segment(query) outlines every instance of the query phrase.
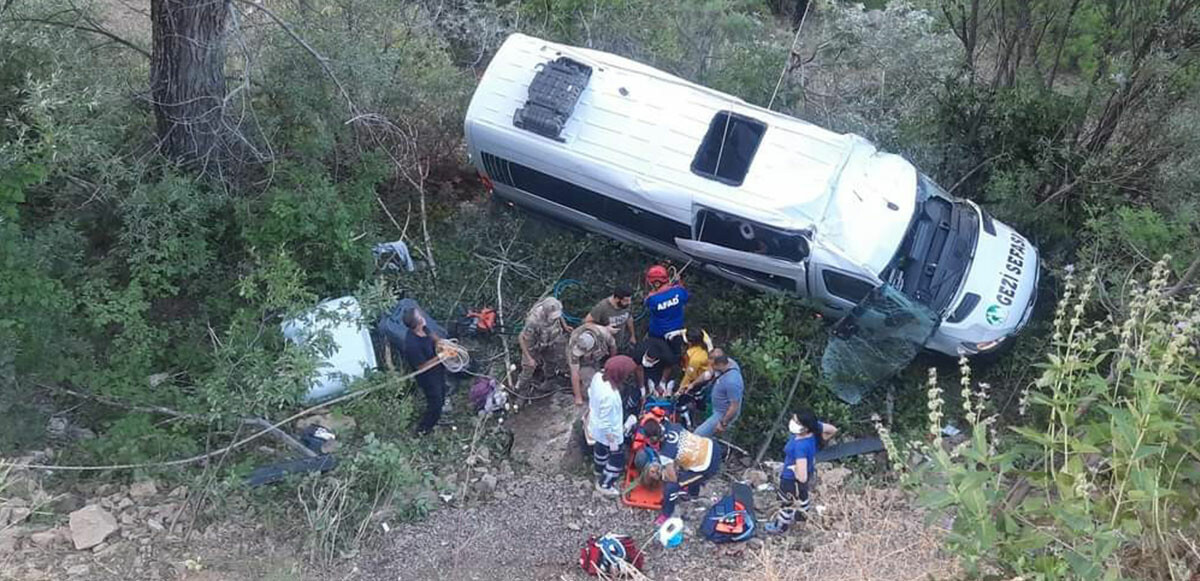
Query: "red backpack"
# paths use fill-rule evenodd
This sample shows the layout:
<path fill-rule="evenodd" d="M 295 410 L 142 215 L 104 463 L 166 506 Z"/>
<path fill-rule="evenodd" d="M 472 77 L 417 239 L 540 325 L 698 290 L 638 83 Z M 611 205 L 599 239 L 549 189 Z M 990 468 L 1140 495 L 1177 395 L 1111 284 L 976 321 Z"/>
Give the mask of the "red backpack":
<path fill-rule="evenodd" d="M 609 533 L 600 538 L 590 537 L 580 553 L 580 566 L 588 575 L 597 576 L 602 572 L 609 578 L 619 576 L 623 569 L 622 564 L 626 567 L 631 566 L 640 571 L 644 564 L 643 553 L 637 548 L 633 539 L 627 535 L 619 535 Z"/>

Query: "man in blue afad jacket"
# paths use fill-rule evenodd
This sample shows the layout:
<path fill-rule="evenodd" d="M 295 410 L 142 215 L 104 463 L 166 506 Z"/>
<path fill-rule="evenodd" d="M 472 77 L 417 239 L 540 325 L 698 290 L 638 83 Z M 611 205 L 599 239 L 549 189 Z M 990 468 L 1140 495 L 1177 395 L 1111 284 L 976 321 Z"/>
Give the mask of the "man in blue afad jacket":
<path fill-rule="evenodd" d="M 677 283 L 672 283 L 665 267 L 655 264 L 647 270 L 645 279 L 648 286 L 653 289 L 644 301 L 644 306 L 649 315 L 649 323 L 648 336 L 664 339 L 670 343 L 677 359 L 681 356 L 684 342 L 685 325 L 684 320 L 685 307 L 690 297 L 686 288 Z"/>

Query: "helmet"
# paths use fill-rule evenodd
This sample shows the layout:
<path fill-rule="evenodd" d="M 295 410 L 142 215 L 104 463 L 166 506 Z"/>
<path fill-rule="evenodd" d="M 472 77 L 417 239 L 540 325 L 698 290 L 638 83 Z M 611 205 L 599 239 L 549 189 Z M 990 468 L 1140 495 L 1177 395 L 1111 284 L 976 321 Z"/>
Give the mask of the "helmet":
<path fill-rule="evenodd" d="M 597 567 L 606 573 L 619 573 L 622 569 L 621 564 L 627 563 L 625 546 L 616 535 L 611 534 L 607 534 L 596 541 L 596 545 L 600 552 L 600 559 L 598 559 Z"/>
<path fill-rule="evenodd" d="M 647 269 L 645 276 L 646 283 L 651 286 L 656 286 L 668 283 L 670 279 L 666 268 L 661 265 L 653 265 Z"/>

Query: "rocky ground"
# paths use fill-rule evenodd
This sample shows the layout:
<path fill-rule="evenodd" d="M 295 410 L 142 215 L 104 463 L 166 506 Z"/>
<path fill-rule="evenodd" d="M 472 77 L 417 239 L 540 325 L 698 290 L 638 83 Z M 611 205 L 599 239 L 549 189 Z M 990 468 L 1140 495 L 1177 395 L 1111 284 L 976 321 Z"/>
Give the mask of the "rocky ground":
<path fill-rule="evenodd" d="M 203 500 L 182 486 L 166 491 L 150 480 L 127 485 L 83 485 L 51 495 L 29 473 L 10 473 L 0 494 L 0 580 L 127 579 L 267 580 L 300 579 L 390 580 L 583 579 L 577 558 L 588 537 L 612 532 L 632 535 L 646 551 L 645 577 L 652 579 L 757 579 L 766 580 L 911 579 L 949 576 L 955 570 L 950 559 L 938 551 L 938 536 L 899 490 L 868 487 L 846 469 L 824 465 L 818 497 L 819 515 L 785 537 L 755 539 L 744 544 L 717 546 L 696 535 L 695 526 L 704 510 L 738 478 L 756 485 L 773 482 L 769 467 L 750 468 L 739 458 L 730 458 L 725 473 L 705 487 L 701 500 L 680 505 L 688 527 L 683 545 L 667 550 L 652 541 L 654 511 L 629 508 L 595 493 L 579 453 L 569 453 L 576 410 L 567 395 L 545 398 L 508 417 L 505 426 L 515 437 L 510 459 L 477 457 L 467 476 L 468 500 L 456 499 L 420 523 L 386 525 L 381 520 L 358 555 L 340 558 L 332 568 L 318 568 L 301 556 L 303 531 L 265 530 L 248 506 L 211 525 L 195 525 L 192 508 Z M 773 508 L 774 492 L 758 492 L 759 512 L 767 516 Z"/>
<path fill-rule="evenodd" d="M 290 545 L 277 543 L 251 520 L 223 522 L 195 528 L 190 508 L 197 498 L 184 486 L 162 491 L 154 480 L 139 481 L 129 486 L 81 484 L 64 491 L 46 492 L 37 478 L 26 472 L 12 471 L 0 479 L 0 579 L 41 580 L 143 579 L 147 580 L 188 579 L 292 579 L 286 572 L 303 570 L 303 564 L 292 555 Z M 210 577 L 212 568 L 230 564 L 235 576 Z M 42 453 L 17 460 L 43 462 L 53 459 Z"/>
<path fill-rule="evenodd" d="M 734 459 L 732 469 L 705 487 L 700 500 L 680 506 L 688 526 L 684 544 L 667 550 L 652 541 L 654 512 L 625 506 L 595 493 L 590 479 L 574 467 L 580 459 L 562 451 L 569 447 L 571 420 L 575 411 L 567 396 L 546 401 L 522 411 L 509 422 L 517 437 L 511 462 L 518 474 L 500 476 L 494 490 L 495 501 L 461 509 L 439 511 L 425 522 L 398 527 L 387 534 L 347 578 L 369 580 L 586 579 L 578 565 L 579 552 L 589 536 L 613 532 L 631 535 L 647 550 L 645 575 L 652 579 L 695 581 L 699 579 L 912 579 L 954 571 L 949 559 L 937 552 L 937 538 L 899 491 L 861 486 L 844 468 L 825 466 L 817 518 L 786 537 L 758 539 L 742 544 L 717 546 L 696 535 L 695 527 L 706 508 L 728 489 L 732 478 L 747 479 L 757 485 L 772 479 L 762 471 L 744 468 Z M 766 489 L 758 494 L 759 512 L 769 513 L 775 493 Z"/>

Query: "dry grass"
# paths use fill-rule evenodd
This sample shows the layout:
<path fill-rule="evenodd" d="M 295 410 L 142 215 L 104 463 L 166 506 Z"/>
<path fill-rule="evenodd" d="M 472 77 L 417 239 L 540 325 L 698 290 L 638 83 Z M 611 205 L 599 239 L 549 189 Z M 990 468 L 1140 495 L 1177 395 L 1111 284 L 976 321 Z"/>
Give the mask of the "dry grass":
<path fill-rule="evenodd" d="M 760 581 L 797 581 L 811 579 L 834 581 L 945 579 L 957 577 L 961 571 L 953 557 L 941 550 L 941 531 L 925 522 L 925 517 L 902 492 L 892 489 L 867 488 L 855 491 L 843 489 L 820 491 L 814 501 L 827 509 L 782 539 L 770 539 L 756 555 L 759 567 L 735 578 Z"/>

